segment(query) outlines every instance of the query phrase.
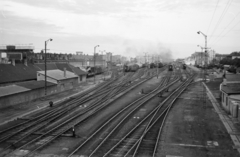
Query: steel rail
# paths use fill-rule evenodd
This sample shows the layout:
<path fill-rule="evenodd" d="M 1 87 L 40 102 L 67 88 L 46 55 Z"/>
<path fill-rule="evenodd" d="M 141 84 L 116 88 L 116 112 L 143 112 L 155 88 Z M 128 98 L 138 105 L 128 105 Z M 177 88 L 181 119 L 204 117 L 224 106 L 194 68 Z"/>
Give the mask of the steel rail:
<path fill-rule="evenodd" d="M 167 116 L 169 112 L 172 107 L 173 104 L 176 100 L 183 92 L 188 86 L 192 81 L 192 78 L 189 79 L 184 82 L 186 83 L 184 83 L 172 94 L 171 95 L 165 102 L 165 103 L 171 99 L 172 96 L 173 98 L 174 96 L 173 100 L 171 100 L 171 102 L 167 104 L 167 106 L 163 112 L 159 113 L 158 113 L 160 108 L 157 110 L 151 119 L 148 126 L 147 126 L 145 131 L 144 133 L 139 140 L 139 141 L 133 155 L 132 156 L 134 157 L 139 155 L 137 154 L 141 154 L 141 148 L 143 147 L 140 147 L 142 143 L 143 145 L 144 136 L 145 138 L 147 134 L 150 134 L 150 130 L 153 129 L 153 126 L 156 125 L 157 121 L 158 123 L 160 122 L 160 124 L 159 130 L 157 134 L 156 140 L 153 151 L 152 156 L 155 156 L 158 145 L 159 140 L 163 125 Z M 158 120 L 161 118 L 163 119 L 160 121 Z M 153 131 L 151 131 L 151 134 L 153 134 Z M 126 156 L 130 153 L 128 153 L 124 156 Z M 148 146 L 149 148 L 149 143 Z"/>
<path fill-rule="evenodd" d="M 112 150 L 113 152 L 113 148 L 114 149 L 122 142 L 139 127 L 145 122 L 146 123 L 146 120 L 149 119 L 150 119 L 150 120 L 146 125 L 145 123 L 145 131 L 142 130 L 143 135 L 144 133 L 151 124 L 151 120 L 152 118 L 153 120 L 153 115 L 156 115 L 157 112 L 162 106 L 171 96 L 169 96 L 169 97 L 165 99 L 162 103 L 160 103 L 158 107 L 157 107 L 151 112 L 137 125 L 125 136 L 115 145 L 104 155 L 104 157 L 109 155 Z M 132 150 L 137 144 L 138 140 L 135 140 L 135 142 L 131 148 Z M 140 134 L 137 136 L 141 138 L 141 134 Z M 172 95 L 175 93 L 170 94 Z"/>
<path fill-rule="evenodd" d="M 68 156 L 69 157 L 73 155 L 75 153 L 82 147 L 90 140 L 99 132 L 107 125 L 113 120 L 117 117 L 122 113 L 123 113 L 128 109 L 134 105 L 132 104 L 134 104 L 142 100 L 148 96 L 149 95 L 143 95 L 145 96 L 141 97 L 128 105 L 122 109 L 112 117 L 99 128 L 89 137 L 82 143 L 80 144 L 82 145 L 76 146 L 78 147 L 74 149 Z M 132 113 L 134 110 L 133 108 Z M 107 134 L 109 135 L 112 133 Z M 138 105 L 137 107 L 139 107 Z M 120 124 L 119 122 L 118 124 Z"/>
<path fill-rule="evenodd" d="M 0 134 L 4 134 L 2 133 L 9 131 L 18 127 L 22 127 L 27 124 L 30 123 L 28 127 L 25 127 L 25 129 L 26 129 L 32 125 L 35 124 L 37 124 L 42 121 L 47 120 L 52 117 L 59 114 L 63 114 L 67 112 L 70 112 L 68 111 L 74 109 L 78 106 L 81 105 L 86 102 L 92 100 L 92 97 L 90 96 L 94 96 L 94 94 L 95 93 L 100 90 L 95 91 L 95 92 L 90 95 L 89 96 L 88 98 L 84 97 L 83 96 L 82 98 L 83 94 L 80 95 L 80 99 L 76 99 L 72 101 L 67 103 L 68 107 L 69 108 L 69 106 L 75 103 L 78 103 L 78 105 L 74 106 L 74 107 L 66 110 L 66 108 L 62 109 L 63 110 L 54 111 L 56 110 L 51 110 L 51 112 L 48 112 L 41 115 L 33 118 L 27 121 L 16 125 L 1 131 Z M 102 92 L 99 94 L 95 95 L 95 96 L 101 96 L 101 94 L 106 94 L 106 92 L 107 90 L 109 91 L 111 89 L 107 89 Z M 11 134 L 0 139 L 0 143 L 4 141 L 7 137 L 13 135 Z M 92 92 L 95 88 L 93 90 L 89 91 L 87 92 L 89 93 L 83 93 L 86 94 L 88 94 Z M 113 82 L 110 82 L 105 85 L 107 85 Z M 21 131 L 23 131 L 23 129 L 18 130 Z M 31 123 L 29 122 L 33 122 L 33 124 Z M 46 117 L 41 117 L 44 116 Z M 113 86 L 112 88 L 114 88 Z"/>
<path fill-rule="evenodd" d="M 121 123 L 122 124 L 125 119 L 138 108 L 142 105 L 147 101 L 158 94 L 161 91 L 165 89 L 162 89 L 158 92 L 156 91 L 160 89 L 155 89 L 157 90 L 153 91 L 150 93 L 144 96 L 144 97 L 137 100 L 130 104 L 129 106 L 131 106 L 139 101 L 141 101 L 139 105 L 136 105 L 138 106 L 134 109 L 129 112 L 131 113 L 128 113 L 126 117 L 119 122 L 118 123 L 116 127 L 115 125 L 115 128 L 109 133 L 108 134 L 105 138 L 100 141 L 102 141 L 94 151 L 93 149 L 93 152 L 88 156 L 91 156 L 100 146 L 101 145 L 105 142 L 110 135 L 118 128 L 118 125 L 119 127 Z M 152 96 L 150 96 L 151 98 L 144 99 L 144 102 L 142 102 L 143 98 L 145 98 L 149 96 L 150 95 Z M 77 149 L 72 153 L 71 154 L 71 155 L 75 153 L 77 150 Z M 174 81 L 169 85 L 167 86 L 169 86 L 174 83 L 175 83 Z M 119 112 L 115 117 L 112 118 L 114 118 L 120 114 Z M 154 94 L 152 93 L 157 92 Z M 78 150 L 80 147 L 79 145 Z M 174 80 L 177 81 L 179 80 Z M 125 109 L 122 111 L 123 112 Z"/>
<path fill-rule="evenodd" d="M 18 148 L 17 150 L 18 150 L 28 145 L 29 144 L 34 142 L 34 141 L 38 140 L 43 137 L 46 136 L 51 133 L 55 130 L 64 125 L 68 123 L 69 122 L 70 122 L 74 119 L 78 117 L 78 115 L 75 115 L 75 116 L 62 123 L 62 124 L 55 127 L 44 134 L 33 140 Z M 33 152 L 38 149 L 42 147 L 46 144 L 53 140 L 57 137 L 59 136 L 68 130 L 74 125 L 77 125 L 79 122 L 72 122 L 70 126 L 65 129 L 62 130 L 57 133 L 55 137 L 51 138 L 53 139 L 46 142 L 46 143 L 40 146 L 34 150 L 33 151 Z M 90 115 L 88 115 L 80 121 L 81 122 L 92 115 L 96 112 L 101 109 L 107 105 L 109 104 L 104 104 L 106 105 L 100 106 L 94 111 L 90 111 L 92 112 L 88 114 Z M 142 83 L 146 81 L 146 80 L 143 81 L 139 83 Z"/>

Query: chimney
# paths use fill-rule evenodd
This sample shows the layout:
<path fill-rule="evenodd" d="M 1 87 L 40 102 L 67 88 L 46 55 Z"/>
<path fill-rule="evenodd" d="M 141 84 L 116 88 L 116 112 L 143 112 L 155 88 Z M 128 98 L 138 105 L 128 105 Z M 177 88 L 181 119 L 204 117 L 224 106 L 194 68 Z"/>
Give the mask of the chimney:
<path fill-rule="evenodd" d="M 12 59 L 12 65 L 15 66 L 15 59 Z"/>
<path fill-rule="evenodd" d="M 64 68 L 64 77 L 66 77 L 66 68 Z"/>
<path fill-rule="evenodd" d="M 227 79 L 225 78 L 223 78 L 223 85 L 227 85 Z"/>
<path fill-rule="evenodd" d="M 27 59 L 24 59 L 24 65 L 27 66 L 28 66 L 27 61 Z"/>

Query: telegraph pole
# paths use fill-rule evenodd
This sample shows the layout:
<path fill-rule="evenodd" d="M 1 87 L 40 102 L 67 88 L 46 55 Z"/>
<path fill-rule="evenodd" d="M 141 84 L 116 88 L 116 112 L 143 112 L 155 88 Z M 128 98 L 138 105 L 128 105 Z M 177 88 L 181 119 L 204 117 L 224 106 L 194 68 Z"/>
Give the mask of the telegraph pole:
<path fill-rule="evenodd" d="M 207 58 L 207 48 L 208 50 L 207 45 L 207 35 L 206 35 L 200 31 L 196 32 L 199 34 L 201 33 L 205 38 L 205 45 L 204 60 L 204 82 L 206 83 L 207 82 L 206 78 L 207 70 L 207 60 L 206 62 Z M 204 105 L 206 109 L 207 101 L 207 96 L 206 89 L 207 88 L 203 87 L 204 101 Z"/>

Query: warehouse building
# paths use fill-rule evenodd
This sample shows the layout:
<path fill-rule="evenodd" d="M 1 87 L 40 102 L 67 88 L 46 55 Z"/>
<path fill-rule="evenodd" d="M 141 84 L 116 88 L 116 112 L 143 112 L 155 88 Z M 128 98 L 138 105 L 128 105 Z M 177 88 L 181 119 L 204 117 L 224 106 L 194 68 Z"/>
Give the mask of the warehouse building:
<path fill-rule="evenodd" d="M 52 83 L 57 84 L 57 91 L 62 91 L 72 89 L 73 87 L 77 86 L 80 81 L 78 76 L 73 73 L 66 70 L 63 71 L 59 70 L 47 70 L 47 82 L 51 82 Z M 38 81 L 45 80 L 45 71 L 37 71 L 37 79 Z"/>
<path fill-rule="evenodd" d="M 21 103 L 28 103 L 38 98 L 45 96 L 45 81 L 26 81 L 28 82 L 17 83 L 17 84 L 1 87 L 0 88 L 0 108 L 3 108 L 7 107 Z M 47 82 L 47 94 L 49 95 L 57 92 L 57 85 L 53 83 L 49 82 Z"/>

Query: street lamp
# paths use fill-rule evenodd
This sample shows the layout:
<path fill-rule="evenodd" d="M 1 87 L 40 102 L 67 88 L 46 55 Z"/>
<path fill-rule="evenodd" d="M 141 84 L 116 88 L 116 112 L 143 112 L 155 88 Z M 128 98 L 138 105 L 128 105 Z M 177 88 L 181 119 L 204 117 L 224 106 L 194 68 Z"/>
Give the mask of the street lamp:
<path fill-rule="evenodd" d="M 46 60 L 47 62 L 46 57 L 47 45 L 48 41 L 52 41 L 54 39 L 49 38 L 51 39 L 46 40 L 45 43 L 45 58 L 44 56 L 45 62 L 45 98 L 47 94 L 47 80 L 46 82 L 47 78 L 47 65 Z"/>
<path fill-rule="evenodd" d="M 96 45 L 94 48 L 94 85 L 95 83 L 95 75 L 96 71 L 95 66 L 95 59 L 96 61 L 95 56 L 96 47 L 99 47 L 99 45 Z"/>
<path fill-rule="evenodd" d="M 204 78 L 206 82 L 206 63 L 207 65 L 206 61 L 207 47 L 207 35 L 206 35 L 200 31 L 196 32 L 199 34 L 202 34 L 205 38 L 205 53 L 204 57 L 205 61 L 204 60 L 205 63 L 205 67 L 204 65 L 205 68 L 205 72 L 204 70 L 205 74 Z"/>
<path fill-rule="evenodd" d="M 206 35 L 200 31 L 196 32 L 199 34 L 202 34 L 205 38 L 205 57 L 207 53 L 207 35 Z M 206 59 L 205 61 L 205 67 L 206 65 Z"/>

